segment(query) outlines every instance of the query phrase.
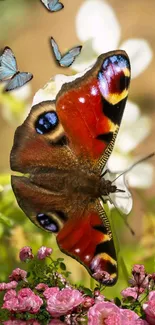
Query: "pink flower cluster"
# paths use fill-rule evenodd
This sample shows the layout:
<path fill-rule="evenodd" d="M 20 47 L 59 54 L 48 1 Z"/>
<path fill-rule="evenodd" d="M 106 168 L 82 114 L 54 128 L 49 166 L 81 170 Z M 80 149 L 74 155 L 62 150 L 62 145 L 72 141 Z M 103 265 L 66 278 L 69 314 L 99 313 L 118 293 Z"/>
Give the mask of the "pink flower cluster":
<path fill-rule="evenodd" d="M 3 304 L 2 309 L 7 309 L 15 317 L 1 324 L 8 325 L 40 325 L 37 316 L 43 308 L 46 315 L 48 311 L 50 320 L 48 325 L 72 325 L 84 323 L 90 325 L 155 325 L 155 274 L 147 274 L 143 265 L 134 265 L 132 272 L 132 277 L 130 280 L 130 287 L 122 291 L 123 300 L 119 308 L 114 302 L 106 301 L 105 297 L 101 294 L 99 290 L 94 290 L 89 297 L 84 291 L 78 290 L 74 288 L 67 281 L 64 276 L 57 272 L 57 269 L 53 270 L 53 259 L 51 259 L 52 268 L 48 265 L 47 277 L 43 271 L 43 278 L 38 279 L 43 281 L 46 277 L 45 283 L 37 280 L 37 274 L 35 273 L 35 277 L 30 284 L 27 277 L 27 272 L 19 268 L 15 268 L 9 277 L 10 283 L 0 283 L 0 291 L 6 290 L 3 300 Z M 20 258 L 23 262 L 33 259 L 32 249 L 26 245 L 20 252 Z M 41 260 L 51 255 L 53 249 L 43 246 L 38 250 L 37 259 Z M 35 314 L 35 320 L 32 319 L 27 321 L 14 318 L 21 313 L 24 317 L 25 313 Z M 139 305 L 139 310 L 140 316 L 133 310 Z M 17 289 L 17 286 L 20 281 L 20 290 Z M 51 282 L 52 275 L 56 282 Z M 126 309 L 127 302 L 129 309 Z M 61 316 L 65 321 L 60 320 Z M 49 279 L 49 287 L 47 284 Z M 60 288 L 56 285 L 59 284 Z M 33 290 L 28 287 L 29 285 Z M 141 318 L 142 314 L 144 319 Z"/>
<path fill-rule="evenodd" d="M 43 303 L 43 301 L 39 296 L 34 294 L 34 293 L 31 289 L 27 288 L 19 290 L 18 295 L 15 290 L 12 289 L 7 291 L 3 298 L 4 302 L 2 307 L 4 310 L 4 308 L 12 312 L 28 312 L 32 314 L 34 314 L 38 312 L 40 308 Z"/>
<path fill-rule="evenodd" d="M 19 320 L 11 320 L 5 321 L 4 320 L 3 325 L 42 325 L 41 323 L 35 320 L 32 319 L 27 321 Z M 51 320 L 48 324 L 49 325 L 63 325 L 63 324 L 65 325 L 65 323 L 57 319 L 55 319 Z"/>
<path fill-rule="evenodd" d="M 121 292 L 122 296 L 125 298 L 131 297 L 135 300 L 139 299 L 140 296 L 143 292 L 144 294 L 145 289 L 148 289 L 151 283 L 152 277 L 152 275 L 151 274 L 147 274 L 143 265 L 134 265 L 132 272 L 132 277 L 129 281 L 131 285 L 131 287 L 127 288 Z"/>
<path fill-rule="evenodd" d="M 59 288 L 55 287 L 51 288 L 49 288 L 45 290 L 43 294 L 47 301 L 47 311 L 54 317 L 59 317 L 59 316 L 67 314 L 67 313 L 72 311 L 72 310 L 83 302 L 83 298 L 81 293 L 78 290 L 69 288 L 65 288 L 61 290 Z"/>
<path fill-rule="evenodd" d="M 114 303 L 110 302 L 103 301 L 96 304 L 89 309 L 88 314 L 88 325 L 139 325 L 144 325 L 148 324 L 147 322 L 139 318 L 139 316 L 134 312 L 128 309 L 122 309 L 116 306 Z"/>
<path fill-rule="evenodd" d="M 20 260 L 26 262 L 34 258 L 34 256 L 32 252 L 32 248 L 28 246 L 23 247 L 20 251 L 19 254 L 19 256 Z M 37 253 L 37 258 L 41 260 L 41 259 L 45 259 L 46 257 L 50 256 L 52 252 L 52 248 L 49 248 L 45 246 L 44 246 L 40 247 L 40 248 Z"/>
<path fill-rule="evenodd" d="M 146 319 L 150 325 L 154 325 L 155 323 L 155 291 L 151 291 L 149 294 L 148 299 L 148 301 L 143 304 L 143 308 L 146 314 Z"/>

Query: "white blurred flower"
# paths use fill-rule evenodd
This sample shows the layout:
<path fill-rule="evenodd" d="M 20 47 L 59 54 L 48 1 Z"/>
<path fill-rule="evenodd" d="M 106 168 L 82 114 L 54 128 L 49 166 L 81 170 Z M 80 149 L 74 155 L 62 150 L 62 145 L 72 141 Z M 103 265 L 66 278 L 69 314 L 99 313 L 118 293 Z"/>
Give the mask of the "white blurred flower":
<path fill-rule="evenodd" d="M 120 44 L 121 36 L 121 28 L 114 11 L 110 5 L 106 1 L 102 0 L 85 0 L 77 13 L 76 20 L 76 30 L 79 40 L 83 43 L 83 47 L 80 55 L 76 59 L 72 66 L 75 71 L 81 71 L 86 68 L 95 61 L 96 57 L 103 53 L 110 51 L 110 50 L 121 49 L 125 50 L 128 54 L 131 62 L 132 74 L 132 78 L 137 77 L 140 73 L 144 71 L 150 62 L 152 58 L 152 51 L 148 43 L 143 39 L 129 39 Z"/>
<path fill-rule="evenodd" d="M 23 117 L 23 113 L 27 111 L 30 106 L 29 100 L 31 95 L 31 87 L 29 83 L 26 84 L 20 88 L 13 90 L 10 92 L 6 92 L 8 93 L 3 92 L 4 86 L 5 88 L 5 83 L 2 84 L 0 91 L 0 99 L 2 112 L 3 118 L 12 123 L 14 121 L 16 122 L 18 119 L 18 122 L 22 115 Z"/>
<path fill-rule="evenodd" d="M 62 74 L 58 74 L 49 80 L 49 81 L 43 88 L 38 90 L 33 99 L 32 105 L 35 105 L 43 101 L 52 100 L 54 100 L 55 99 L 63 84 L 71 82 L 76 79 L 84 75 L 91 67 L 88 67 L 87 69 L 75 75 L 67 76 Z"/>
<path fill-rule="evenodd" d="M 132 152 L 138 145 L 140 143 L 147 137 L 150 132 L 151 126 L 151 120 L 146 116 L 141 116 L 139 107 L 135 104 L 131 102 L 127 102 L 122 122 L 120 128 L 120 130 L 115 143 L 114 149 L 108 161 L 108 167 L 110 171 L 115 172 L 120 172 L 124 171 L 130 167 L 134 162 L 138 160 L 143 157 L 139 157 L 133 158 Z M 153 179 L 153 167 L 150 162 L 145 161 L 141 163 L 134 167 L 131 171 L 127 172 L 125 176 L 126 182 L 130 187 L 142 188 L 144 189 L 148 188 L 152 185 Z M 145 152 L 144 156 L 151 153 L 149 152 Z"/>

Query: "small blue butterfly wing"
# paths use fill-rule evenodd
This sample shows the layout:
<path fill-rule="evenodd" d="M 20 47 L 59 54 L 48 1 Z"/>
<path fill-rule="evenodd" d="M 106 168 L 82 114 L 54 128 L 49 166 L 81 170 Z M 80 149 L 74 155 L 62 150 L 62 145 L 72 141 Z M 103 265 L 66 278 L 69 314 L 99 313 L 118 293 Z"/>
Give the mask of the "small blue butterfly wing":
<path fill-rule="evenodd" d="M 60 65 L 63 66 L 69 67 L 74 61 L 77 55 L 78 56 L 80 54 L 82 47 L 83 46 L 79 46 L 75 47 L 73 49 L 69 50 L 67 54 L 64 55 L 60 61 Z"/>
<path fill-rule="evenodd" d="M 51 7 L 52 6 L 48 5 L 49 9 L 51 10 L 49 11 L 54 11 L 55 12 L 59 11 L 64 8 L 64 5 L 61 3 L 57 3 L 56 5 Z"/>
<path fill-rule="evenodd" d="M 48 0 L 41 0 L 41 1 L 48 10 Z"/>
<path fill-rule="evenodd" d="M 58 2 L 60 0 L 48 0 L 47 2 L 48 6 L 51 6 L 51 8 L 55 6 Z"/>
<path fill-rule="evenodd" d="M 48 3 L 48 8 L 50 11 L 54 11 L 55 12 L 60 10 L 64 8 L 64 5 L 61 3 L 57 1 L 59 0 L 50 0 Z"/>
<path fill-rule="evenodd" d="M 18 69 L 17 68 L 17 64 L 16 59 L 12 51 L 9 47 L 5 47 L 5 48 L 1 56 L 0 65 L 1 63 L 0 70 L 0 81 L 6 80 L 12 77 L 16 74 Z"/>
<path fill-rule="evenodd" d="M 51 36 L 51 43 L 53 50 L 55 56 L 57 61 L 60 61 L 61 59 L 61 55 L 57 44 L 53 38 Z"/>
<path fill-rule="evenodd" d="M 4 91 L 10 91 L 14 89 L 19 88 L 26 84 L 28 82 L 33 78 L 33 75 L 31 73 L 27 72 L 18 72 L 17 74 L 13 76 L 11 80 L 8 82 L 7 86 L 6 86 Z"/>
<path fill-rule="evenodd" d="M 77 57 L 80 53 L 82 48 L 82 46 L 77 46 L 75 47 L 70 50 L 69 49 L 69 53 L 75 57 L 76 59 L 76 55 Z"/>
<path fill-rule="evenodd" d="M 73 57 L 70 53 L 68 53 L 64 55 L 60 61 L 60 65 L 65 67 L 69 67 L 73 62 L 75 58 L 74 59 L 74 55 Z"/>

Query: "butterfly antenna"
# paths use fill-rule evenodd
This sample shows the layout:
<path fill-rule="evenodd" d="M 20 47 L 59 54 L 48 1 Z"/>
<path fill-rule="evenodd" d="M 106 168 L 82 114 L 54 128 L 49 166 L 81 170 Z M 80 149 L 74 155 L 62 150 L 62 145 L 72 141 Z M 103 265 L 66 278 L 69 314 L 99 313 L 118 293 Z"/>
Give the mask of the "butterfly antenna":
<path fill-rule="evenodd" d="M 107 197 L 109 197 L 109 201 L 112 202 L 112 203 L 114 206 L 116 210 L 119 214 L 123 220 L 125 224 L 130 231 L 133 236 L 135 235 L 135 234 L 134 230 L 133 230 L 124 216 L 116 206 L 109 196 Z"/>
<path fill-rule="evenodd" d="M 128 172 L 134 168 L 134 167 L 140 163 L 141 163 L 153 157 L 154 155 L 155 157 L 155 152 L 152 153 L 145 157 L 139 160 L 133 164 L 127 169 L 117 176 L 111 183 L 112 183 L 118 179 L 118 178 L 124 174 L 128 173 Z"/>

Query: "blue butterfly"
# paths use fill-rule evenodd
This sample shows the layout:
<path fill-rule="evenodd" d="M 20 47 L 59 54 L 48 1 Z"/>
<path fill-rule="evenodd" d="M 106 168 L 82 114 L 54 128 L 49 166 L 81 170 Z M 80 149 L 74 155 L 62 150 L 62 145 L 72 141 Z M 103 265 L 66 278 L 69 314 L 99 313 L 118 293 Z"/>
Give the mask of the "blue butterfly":
<path fill-rule="evenodd" d="M 18 69 L 16 59 L 10 47 L 5 47 L 2 54 L 0 58 L 0 81 L 5 81 L 9 80 L 4 90 L 4 91 L 8 91 L 21 87 L 33 78 L 33 76 L 31 73 L 27 72 L 22 72 L 18 71 Z"/>
<path fill-rule="evenodd" d="M 60 2 L 58 1 L 60 0 L 41 0 L 42 2 L 46 7 L 49 11 L 54 12 L 58 11 L 64 8 L 64 5 Z"/>
<path fill-rule="evenodd" d="M 63 57 L 60 52 L 57 44 L 53 38 L 51 36 L 51 39 L 50 39 L 54 54 L 56 59 L 60 66 L 67 67 L 69 67 L 74 61 L 76 57 L 80 54 L 82 47 L 83 46 L 77 46 L 68 51 Z"/>

